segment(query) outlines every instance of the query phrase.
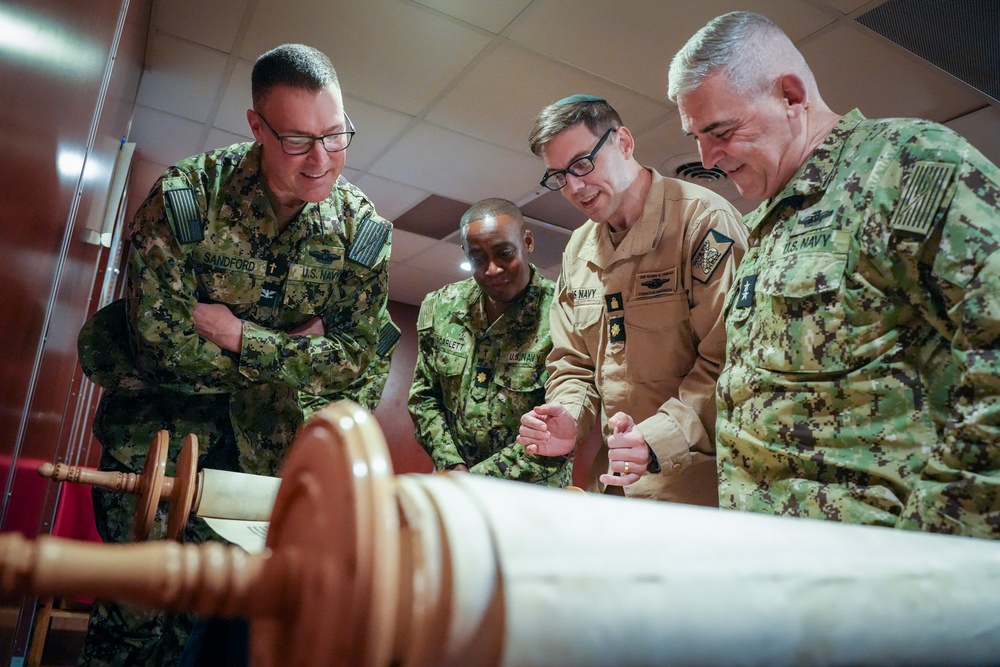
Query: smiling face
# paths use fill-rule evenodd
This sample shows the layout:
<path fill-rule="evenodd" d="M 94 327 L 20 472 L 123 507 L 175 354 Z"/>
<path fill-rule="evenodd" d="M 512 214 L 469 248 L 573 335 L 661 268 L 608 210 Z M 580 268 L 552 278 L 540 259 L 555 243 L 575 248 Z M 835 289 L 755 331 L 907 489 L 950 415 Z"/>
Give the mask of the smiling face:
<path fill-rule="evenodd" d="M 531 278 L 531 270 L 527 256 L 534 248 L 533 236 L 530 230 L 526 229 L 521 221 L 507 215 L 487 216 L 480 220 L 473 220 L 465 229 L 463 247 L 473 270 L 473 277 L 490 301 L 502 312 L 527 288 Z"/>
<path fill-rule="evenodd" d="M 696 89 L 678 96 L 677 100 L 683 129 L 697 140 L 701 160 L 706 167 L 716 166 L 727 173 L 743 196 L 751 199 L 768 198 L 778 193 L 797 171 L 799 162 L 793 149 L 796 140 L 793 122 L 802 108 L 784 96 L 780 82 L 771 91 L 752 99 L 734 94 L 722 74 L 708 76 Z"/>
<path fill-rule="evenodd" d="M 627 128 L 623 126 L 612 132 L 593 160 L 594 170 L 582 176 L 566 175 L 566 186 L 559 190 L 569 202 L 595 222 L 608 222 L 617 228 L 623 224 L 625 215 L 623 204 L 625 193 L 635 178 L 635 169 L 630 168 L 629 162 L 633 147 L 632 138 Z M 561 132 L 544 144 L 541 150 L 546 169 L 549 173 L 565 169 L 578 158 L 590 154 L 600 140 L 600 136 L 593 134 L 584 123 L 577 123 Z"/>
<path fill-rule="evenodd" d="M 327 198 L 345 165 L 346 151 L 328 152 L 320 142 L 315 142 L 309 152 L 301 155 L 288 155 L 282 149 L 280 141 L 253 110 L 248 110 L 247 117 L 255 138 L 263 146 L 261 162 L 264 175 L 270 193 L 283 210 L 296 210 L 307 202 L 318 202 Z M 347 130 L 341 92 L 336 86 L 330 86 L 314 91 L 279 84 L 269 92 L 259 110 L 279 135 L 319 136 Z"/>

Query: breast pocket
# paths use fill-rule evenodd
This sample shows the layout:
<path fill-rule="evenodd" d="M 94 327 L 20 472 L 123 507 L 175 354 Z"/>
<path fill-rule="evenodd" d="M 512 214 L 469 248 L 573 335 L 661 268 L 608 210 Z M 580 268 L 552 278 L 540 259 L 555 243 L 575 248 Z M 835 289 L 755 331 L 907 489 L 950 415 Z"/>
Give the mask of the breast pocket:
<path fill-rule="evenodd" d="M 238 317 L 244 316 L 254 307 L 260 296 L 261 278 L 250 272 L 219 269 L 203 263 L 196 263 L 196 269 L 200 291 L 199 300 L 203 297 L 209 302 L 226 304 L 231 307 L 233 311 Z M 261 260 L 247 260 L 248 265 L 254 265 Z"/>
<path fill-rule="evenodd" d="M 493 379 L 497 387 L 497 396 L 492 405 L 492 418 L 495 426 L 503 426 L 516 429 L 520 416 L 544 402 L 547 373 L 544 364 L 538 365 L 505 364 L 500 366 Z"/>
<path fill-rule="evenodd" d="M 781 372 L 811 372 L 843 370 L 848 367 L 850 358 L 845 323 L 844 301 L 841 296 L 847 267 L 848 254 L 836 252 L 817 252 L 784 256 L 777 261 L 764 264 L 758 277 L 759 307 L 754 315 L 750 334 L 752 342 L 750 349 L 760 367 Z"/>
<path fill-rule="evenodd" d="M 300 313 L 304 315 L 319 315 L 327 309 L 328 305 L 340 299 L 342 277 L 342 262 L 336 262 L 330 265 L 293 264 L 290 268 L 284 291 L 283 304 L 288 311 Z"/>
<path fill-rule="evenodd" d="M 603 304 L 580 304 L 574 305 L 573 312 L 574 329 L 582 336 L 590 354 L 595 357 L 601 343 L 606 332 L 602 331 L 604 308 Z"/>
<path fill-rule="evenodd" d="M 690 311 L 685 294 L 681 294 L 659 300 L 651 301 L 628 302 L 625 307 L 626 344 L 625 349 L 628 361 L 628 376 L 632 382 L 646 384 L 661 382 L 684 376 L 690 371 L 696 355 L 690 322 Z"/>

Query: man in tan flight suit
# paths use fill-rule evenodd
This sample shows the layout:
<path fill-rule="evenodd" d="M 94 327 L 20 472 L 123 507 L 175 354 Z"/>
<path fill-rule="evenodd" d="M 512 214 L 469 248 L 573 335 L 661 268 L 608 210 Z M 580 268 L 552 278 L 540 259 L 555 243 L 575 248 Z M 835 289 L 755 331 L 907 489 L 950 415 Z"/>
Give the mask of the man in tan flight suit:
<path fill-rule="evenodd" d="M 722 197 L 702 187 L 667 178 L 635 161 L 633 137 L 609 102 L 592 96 L 574 95 L 542 109 L 529 138 L 531 151 L 544 159 L 546 171 L 541 184 L 562 194 L 590 219 L 574 233 L 565 251 L 550 322 L 554 350 L 549 357 L 545 404 L 522 416 L 518 440 L 530 452 L 554 457 L 570 452 L 601 415 L 605 445 L 594 464 L 595 474 L 605 473 L 588 485 L 610 492 L 620 486 L 628 496 L 714 506 L 718 504 L 715 453 L 715 387 L 724 358 L 725 338 L 721 310 L 737 265 L 746 248 L 746 233 L 737 210 Z"/>

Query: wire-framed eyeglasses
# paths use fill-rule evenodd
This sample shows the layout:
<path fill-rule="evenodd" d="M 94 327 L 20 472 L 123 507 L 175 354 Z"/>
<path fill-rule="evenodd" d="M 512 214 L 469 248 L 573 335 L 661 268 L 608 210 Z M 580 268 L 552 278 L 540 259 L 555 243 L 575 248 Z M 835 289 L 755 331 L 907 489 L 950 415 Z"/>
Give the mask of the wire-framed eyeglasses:
<path fill-rule="evenodd" d="M 592 151 L 587 155 L 579 157 L 568 165 L 565 169 L 552 172 L 546 171 L 539 183 L 551 191 L 557 191 L 566 186 L 566 178 L 568 174 L 580 177 L 590 173 L 595 169 L 594 159 L 612 132 L 618 129 L 618 127 L 610 127 L 603 135 Z"/>
<path fill-rule="evenodd" d="M 289 155 L 302 155 L 311 151 L 315 142 L 319 141 L 327 152 L 337 152 L 345 150 L 350 144 L 356 131 L 352 122 L 345 112 L 344 116 L 349 128 L 347 131 L 318 136 L 283 135 L 279 135 L 263 116 L 258 111 L 257 114 L 265 125 L 279 141 L 284 152 Z"/>

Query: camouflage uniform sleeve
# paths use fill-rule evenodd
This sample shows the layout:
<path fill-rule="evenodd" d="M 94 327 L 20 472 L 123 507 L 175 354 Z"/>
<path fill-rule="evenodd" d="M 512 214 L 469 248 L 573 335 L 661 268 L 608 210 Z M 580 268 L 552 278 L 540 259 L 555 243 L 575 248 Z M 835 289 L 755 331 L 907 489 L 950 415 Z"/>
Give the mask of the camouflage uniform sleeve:
<path fill-rule="evenodd" d="M 408 399 L 408 409 L 415 425 L 415 438 L 432 459 L 436 470 L 443 470 L 455 465 L 467 464 L 461 455 L 444 415 L 445 407 L 441 389 L 433 370 L 434 337 L 433 330 L 434 310 L 437 302 L 434 294 L 430 294 L 422 302 L 417 321 L 418 350 L 413 379 Z"/>
<path fill-rule="evenodd" d="M 376 357 L 363 374 L 342 391 L 326 391 L 316 395 L 299 391 L 299 400 L 303 413 L 303 419 L 308 420 L 311 416 L 331 402 L 341 400 L 351 400 L 372 412 L 376 409 L 382 396 L 390 371 L 391 357 L 400 337 L 400 329 L 392 320 L 386 308 L 380 319 L 382 324 L 379 330 L 379 341 L 376 351 Z"/>
<path fill-rule="evenodd" d="M 249 386 L 248 380 L 240 375 L 237 358 L 199 335 L 194 328 L 193 312 L 198 300 L 195 273 L 188 265 L 186 256 L 175 236 L 166 215 L 163 183 L 169 179 L 182 179 L 203 198 L 198 183 L 192 182 L 184 172 L 172 167 L 156 184 L 131 221 L 131 246 L 127 287 L 127 314 L 136 365 L 141 374 L 159 386 L 186 393 L 204 393 L 227 392 Z"/>
<path fill-rule="evenodd" d="M 476 464 L 470 469 L 471 473 L 555 487 L 564 487 L 572 482 L 572 455 L 557 457 L 546 457 L 530 455 L 525 452 L 523 446 L 516 443 L 503 448 L 488 458 Z"/>
<path fill-rule="evenodd" d="M 239 372 L 254 382 L 280 382 L 314 395 L 345 390 L 362 374 L 375 357 L 382 323 L 380 315 L 386 308 L 388 285 L 389 242 L 387 237 L 370 266 L 348 260 L 341 276 L 341 294 L 338 300 L 328 304 L 320 316 L 324 322 L 325 335 L 296 336 L 264 327 L 248 321 L 243 321 L 242 344 L 239 362 Z"/>
<path fill-rule="evenodd" d="M 548 356 L 547 366 L 549 374 L 546 384 L 545 403 L 557 403 L 565 406 L 576 420 L 578 437 L 582 437 L 590 432 L 597 417 L 600 404 L 596 389 L 595 360 L 588 354 L 583 337 L 574 325 L 573 310 L 573 300 L 569 278 L 571 252 L 567 251 L 563 255 L 561 271 L 550 310 L 549 323 L 553 347 Z"/>
<path fill-rule="evenodd" d="M 1000 171 L 963 140 L 945 129 L 930 130 L 904 145 L 897 160 L 882 179 L 883 191 L 896 195 L 888 221 L 892 241 L 884 269 L 906 296 L 917 303 L 922 315 L 949 339 L 958 378 L 949 389 L 950 414 L 940 442 L 933 444 L 928 461 L 906 503 L 896 527 L 997 539 L 1000 535 L 1000 250 Z"/>
<path fill-rule="evenodd" d="M 697 351 L 693 366 L 679 385 L 677 396 L 668 400 L 652 415 L 638 424 L 638 428 L 655 454 L 664 474 L 675 474 L 687 468 L 692 462 L 691 451 L 698 451 L 712 456 L 715 451 L 715 395 L 716 385 L 725 357 L 725 326 L 723 308 L 725 297 L 734 280 L 736 269 L 747 248 L 747 231 L 735 209 L 716 207 L 707 210 L 701 218 L 689 222 L 690 228 L 686 234 L 688 264 L 685 279 L 689 287 L 688 293 L 693 343 Z M 713 251 L 718 259 L 710 261 Z"/>

